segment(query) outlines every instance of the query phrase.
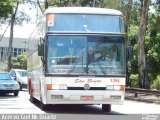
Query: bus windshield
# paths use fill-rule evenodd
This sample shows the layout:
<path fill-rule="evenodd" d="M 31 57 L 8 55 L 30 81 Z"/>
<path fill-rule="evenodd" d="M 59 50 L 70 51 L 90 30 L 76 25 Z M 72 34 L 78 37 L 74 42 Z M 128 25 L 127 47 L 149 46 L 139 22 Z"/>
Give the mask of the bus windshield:
<path fill-rule="evenodd" d="M 52 74 L 56 74 L 83 75 L 125 75 L 125 71 L 126 67 L 125 66 L 126 63 L 125 58 L 126 58 L 125 53 L 125 43 L 124 36 L 119 36 L 121 35 L 115 36 L 98 36 L 84 35 L 78 36 L 70 35 L 66 35 L 56 36 L 50 35 L 48 36 L 47 37 L 47 42 L 46 46 L 47 50 L 47 58 L 46 56 L 47 62 L 46 66 L 47 68 L 47 73 Z"/>

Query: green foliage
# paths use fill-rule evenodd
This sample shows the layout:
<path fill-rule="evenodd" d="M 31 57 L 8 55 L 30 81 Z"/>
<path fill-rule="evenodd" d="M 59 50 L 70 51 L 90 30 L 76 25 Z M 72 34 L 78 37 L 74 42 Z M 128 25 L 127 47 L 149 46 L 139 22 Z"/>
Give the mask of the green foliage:
<path fill-rule="evenodd" d="M 131 74 L 129 78 L 130 82 L 130 87 L 138 88 L 139 86 L 138 78 L 138 74 Z"/>
<path fill-rule="evenodd" d="M 85 6 L 92 7 L 93 5 L 94 0 L 48 0 L 48 5 L 51 6 L 55 7 L 56 5 L 56 7 L 71 6 Z M 95 0 L 96 3 L 95 4 L 96 7 L 110 8 L 119 9 L 121 4 L 121 1 L 119 0 Z"/>
<path fill-rule="evenodd" d="M 79 1 L 75 0 L 48 0 L 48 5 L 51 6 L 56 7 L 54 6 L 58 7 L 71 6 L 93 6 L 93 0 L 77 0 Z"/>
<path fill-rule="evenodd" d="M 0 0 L 0 22 L 3 24 L 9 23 L 10 20 L 11 22 L 11 15 L 14 14 L 15 10 L 15 8 L 17 5 L 18 1 L 19 1 L 19 2 L 18 6 L 23 4 L 24 5 L 28 3 L 32 4 L 31 3 L 31 2 L 30 0 Z M 13 24 L 18 25 L 22 25 L 23 23 L 24 22 L 28 23 L 31 19 L 27 13 L 26 15 L 26 11 L 17 11 L 15 19 L 15 23 Z M 6 2 L 3 2 L 4 1 Z"/>
<path fill-rule="evenodd" d="M 121 2 L 123 1 L 119 0 L 97 0 L 96 2 L 96 6 L 99 7 L 107 8 L 114 9 L 119 9 L 120 11 Z"/>
<path fill-rule="evenodd" d="M 131 44 L 132 47 L 133 45 L 133 53 L 134 51 L 133 56 L 133 60 L 130 67 L 132 67 L 128 69 L 130 69 L 130 73 L 133 74 L 137 74 L 138 73 L 137 69 L 138 71 L 138 63 L 137 59 L 138 61 L 138 56 L 137 52 L 138 50 L 137 41 L 138 37 L 137 39 L 138 30 L 138 26 L 135 26 L 131 25 L 130 27 L 128 36 L 130 44 Z"/>
<path fill-rule="evenodd" d="M 17 0 L 0 0 L 0 17 L 5 17 L 6 19 L 9 15 L 10 14 L 14 13 L 13 12 L 13 10 L 16 4 L 14 3 L 17 3 Z"/>
<path fill-rule="evenodd" d="M 130 25 L 129 34 L 128 33 L 129 39 L 130 41 L 132 46 L 135 46 L 133 45 L 137 44 L 137 38 L 138 30 L 138 26 L 134 25 Z"/>
<path fill-rule="evenodd" d="M 27 69 L 27 53 L 24 53 L 16 57 L 12 58 L 11 65 L 12 63 L 12 68 L 23 69 Z M 1 63 L 0 71 L 7 71 L 7 61 L 5 62 L 2 64 Z"/>
<path fill-rule="evenodd" d="M 12 68 L 23 69 L 27 69 L 27 53 L 24 53 L 12 59 Z"/>
<path fill-rule="evenodd" d="M 155 89 L 160 90 L 160 75 L 157 75 L 157 78 L 156 78 L 151 86 L 151 88 Z"/>
<path fill-rule="evenodd" d="M 154 83 L 152 82 L 156 79 L 157 75 L 154 73 L 148 73 L 148 76 L 150 85 Z"/>
<path fill-rule="evenodd" d="M 159 75 L 160 73 L 160 46 L 160 21 L 160 6 L 155 5 L 154 8 L 155 8 L 155 12 L 153 13 L 149 13 L 148 18 L 147 24 L 148 22 L 147 29 L 145 39 L 145 44 L 146 62 L 147 68 L 149 81 L 148 81 L 151 86 L 156 79 L 157 75 Z M 138 74 L 138 59 L 137 54 L 138 50 L 137 39 L 139 25 L 140 11 L 140 4 L 138 3 L 135 4 L 135 1 L 133 6 L 132 12 L 132 16 L 130 28 L 128 33 L 129 39 L 129 40 L 134 48 L 134 58 L 133 62 L 131 66 L 130 74 L 137 74 Z M 133 80 L 133 79 L 131 81 L 132 84 Z M 133 76 L 131 75 L 131 79 Z"/>
<path fill-rule="evenodd" d="M 147 34 L 145 38 L 147 39 L 145 39 L 146 51 L 146 55 L 147 63 L 148 73 L 151 74 L 152 77 L 149 76 L 149 80 L 151 85 L 155 79 L 156 80 L 157 77 L 160 73 L 160 46 L 159 48 L 160 44 L 160 19 L 159 12 L 160 14 L 160 9 L 159 7 L 155 7 L 155 11 L 156 10 L 154 13 L 150 13 L 149 16 L 148 23 L 148 27 Z"/>
<path fill-rule="evenodd" d="M 5 62 L 3 63 L 1 63 L 0 71 L 5 71 L 3 72 L 7 71 L 7 63 Z"/>

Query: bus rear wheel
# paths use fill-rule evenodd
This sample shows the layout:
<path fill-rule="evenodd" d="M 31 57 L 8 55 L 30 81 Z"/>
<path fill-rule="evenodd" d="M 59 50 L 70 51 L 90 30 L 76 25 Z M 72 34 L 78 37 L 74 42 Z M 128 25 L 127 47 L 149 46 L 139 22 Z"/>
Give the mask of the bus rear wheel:
<path fill-rule="evenodd" d="M 111 110 L 111 104 L 102 104 L 102 111 L 105 112 L 110 112 Z"/>

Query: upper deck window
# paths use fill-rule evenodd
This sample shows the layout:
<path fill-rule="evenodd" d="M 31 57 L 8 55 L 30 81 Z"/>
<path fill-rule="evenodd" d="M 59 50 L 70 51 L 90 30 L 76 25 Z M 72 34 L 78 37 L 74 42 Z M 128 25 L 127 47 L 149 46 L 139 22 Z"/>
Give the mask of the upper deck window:
<path fill-rule="evenodd" d="M 122 18 L 121 16 L 109 15 L 104 15 L 96 14 L 98 15 L 92 14 L 49 14 L 48 17 L 48 31 L 66 32 L 100 32 L 117 33 L 124 33 L 123 28 L 123 24 Z"/>

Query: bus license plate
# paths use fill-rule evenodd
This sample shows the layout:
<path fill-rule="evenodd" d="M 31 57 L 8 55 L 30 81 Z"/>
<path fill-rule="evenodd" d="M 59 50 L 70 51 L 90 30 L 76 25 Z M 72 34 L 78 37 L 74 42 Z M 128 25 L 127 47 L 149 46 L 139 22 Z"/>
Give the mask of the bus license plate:
<path fill-rule="evenodd" d="M 79 99 L 84 100 L 88 100 L 86 101 L 90 100 L 94 100 L 94 96 L 81 96 L 81 98 Z"/>

